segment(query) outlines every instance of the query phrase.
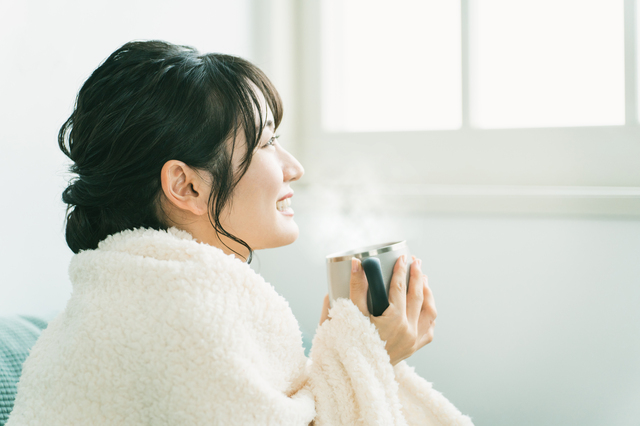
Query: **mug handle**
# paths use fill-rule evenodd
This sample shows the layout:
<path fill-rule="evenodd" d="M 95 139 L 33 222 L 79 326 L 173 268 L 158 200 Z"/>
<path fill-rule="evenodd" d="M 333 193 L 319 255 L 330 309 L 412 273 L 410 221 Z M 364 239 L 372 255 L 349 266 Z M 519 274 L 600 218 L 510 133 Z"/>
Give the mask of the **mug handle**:
<path fill-rule="evenodd" d="M 361 264 L 367 278 L 372 304 L 372 316 L 380 316 L 386 310 L 389 305 L 388 298 L 385 286 L 381 268 L 380 260 L 375 257 L 369 257 L 362 260 Z"/>

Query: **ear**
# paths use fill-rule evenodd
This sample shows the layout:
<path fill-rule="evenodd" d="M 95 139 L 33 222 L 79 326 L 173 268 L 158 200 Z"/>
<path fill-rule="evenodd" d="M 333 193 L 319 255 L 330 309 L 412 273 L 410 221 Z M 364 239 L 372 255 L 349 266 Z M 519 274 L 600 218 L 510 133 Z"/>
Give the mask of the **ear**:
<path fill-rule="evenodd" d="M 208 213 L 208 201 L 210 190 L 210 183 L 204 179 L 193 169 L 182 162 L 177 160 L 170 160 L 165 163 L 161 172 L 161 179 L 162 189 L 167 199 L 174 205 L 182 210 L 187 211 L 199 216 Z"/>

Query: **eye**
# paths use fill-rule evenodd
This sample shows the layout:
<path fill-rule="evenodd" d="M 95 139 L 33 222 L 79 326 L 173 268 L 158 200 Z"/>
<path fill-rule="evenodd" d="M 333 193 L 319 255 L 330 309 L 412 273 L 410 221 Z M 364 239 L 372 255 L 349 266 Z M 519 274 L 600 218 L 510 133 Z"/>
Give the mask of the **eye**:
<path fill-rule="evenodd" d="M 280 136 L 279 134 L 274 134 L 264 145 L 265 147 L 272 146 L 274 145 L 276 141 Z"/>

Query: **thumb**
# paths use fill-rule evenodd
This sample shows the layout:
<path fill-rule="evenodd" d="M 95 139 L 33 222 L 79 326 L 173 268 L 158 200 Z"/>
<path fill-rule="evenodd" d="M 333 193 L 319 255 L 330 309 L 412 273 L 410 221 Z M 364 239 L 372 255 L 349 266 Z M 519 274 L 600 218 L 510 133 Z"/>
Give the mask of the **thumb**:
<path fill-rule="evenodd" d="M 350 282 L 350 299 L 359 309 L 367 318 L 370 314 L 368 310 L 367 301 L 368 282 L 360 261 L 361 260 L 352 257 L 352 268 Z"/>
<path fill-rule="evenodd" d="M 329 295 L 327 294 L 324 299 L 322 311 L 321 315 L 320 324 L 321 326 L 328 318 L 329 308 L 330 306 Z"/>

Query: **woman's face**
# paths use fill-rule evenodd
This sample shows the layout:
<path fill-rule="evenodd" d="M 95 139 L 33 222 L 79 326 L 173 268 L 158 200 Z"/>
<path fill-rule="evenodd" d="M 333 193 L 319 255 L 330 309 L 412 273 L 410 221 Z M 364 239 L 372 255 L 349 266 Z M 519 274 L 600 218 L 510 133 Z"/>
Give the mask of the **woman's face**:
<path fill-rule="evenodd" d="M 295 241 L 298 235 L 298 227 L 294 220 L 294 212 L 290 206 L 293 193 L 290 184 L 303 176 L 304 170 L 300 163 L 276 141 L 274 116 L 261 95 L 263 108 L 266 112 L 266 122 L 259 145 L 253 155 L 250 165 L 232 193 L 231 199 L 220 216 L 221 225 L 231 234 L 243 240 L 254 250 L 277 247 L 289 244 Z M 236 144 L 233 156 L 233 166 L 237 168 L 246 151 L 246 143 Z"/>

